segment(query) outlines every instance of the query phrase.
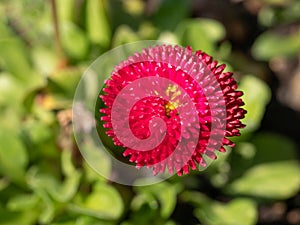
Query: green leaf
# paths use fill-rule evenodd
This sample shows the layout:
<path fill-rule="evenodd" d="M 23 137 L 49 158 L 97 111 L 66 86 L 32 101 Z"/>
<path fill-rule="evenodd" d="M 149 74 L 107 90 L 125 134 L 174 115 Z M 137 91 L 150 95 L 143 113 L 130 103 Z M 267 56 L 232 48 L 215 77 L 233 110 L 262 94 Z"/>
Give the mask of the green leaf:
<path fill-rule="evenodd" d="M 1 180 L 0 178 L 0 191 L 4 190 L 5 188 L 9 186 L 9 182 L 6 178 L 2 178 Z"/>
<path fill-rule="evenodd" d="M 6 72 L 15 77 L 18 82 L 22 85 L 22 93 L 32 89 L 43 86 L 46 81 L 42 76 L 32 69 L 29 52 L 27 50 L 24 44 L 19 38 L 13 37 L 14 38 L 0 39 L 0 66 L 3 67 Z"/>
<path fill-rule="evenodd" d="M 88 196 L 85 202 L 85 204 L 86 208 L 100 212 L 105 214 L 115 219 L 119 217 L 122 214 L 123 210 L 123 203 L 120 195 L 113 187 L 106 185 L 102 183 L 98 183 L 94 188 L 95 188 L 91 195 Z"/>
<path fill-rule="evenodd" d="M 80 60 L 84 59 L 87 55 L 89 48 L 89 43 L 87 38 L 84 32 L 79 27 L 74 24 L 70 22 L 61 22 L 61 31 L 62 29 L 61 35 L 61 39 L 63 47 L 63 48 L 70 57 L 76 60 Z"/>
<path fill-rule="evenodd" d="M 35 67 L 41 74 L 46 75 L 52 74 L 53 72 L 57 70 L 57 66 L 59 65 L 59 61 L 60 59 L 58 55 L 52 50 L 54 49 L 50 49 L 43 46 L 38 46 L 34 48 L 33 48 L 31 52 L 32 58 L 33 58 L 33 62 Z M 58 2 L 62 2 L 64 1 L 60 1 Z"/>
<path fill-rule="evenodd" d="M 255 42 L 252 48 L 252 52 L 255 58 L 261 60 L 269 60 L 275 57 L 288 56 L 293 56 L 291 57 L 297 56 L 300 50 L 300 30 L 297 31 L 289 35 L 281 35 L 272 31 L 268 31 L 260 35 Z"/>
<path fill-rule="evenodd" d="M 157 37 L 161 32 L 159 31 L 157 27 L 156 27 L 151 23 L 147 21 L 146 21 L 144 22 L 143 22 L 139 25 L 138 34 L 139 37 L 144 40 L 152 40 L 157 39 Z M 161 33 L 164 33 L 165 32 L 171 35 L 171 33 L 172 33 L 172 36 L 176 35 L 174 33 L 165 31 Z M 177 37 L 176 38 L 177 40 Z"/>
<path fill-rule="evenodd" d="M 225 30 L 223 26 L 218 22 L 214 20 L 208 19 L 204 19 L 194 19 L 186 20 L 179 24 L 176 33 L 184 46 L 190 45 L 194 50 L 201 50 L 209 54 L 213 54 L 216 46 L 216 42 L 224 38 L 225 36 Z"/>
<path fill-rule="evenodd" d="M 132 0 L 130 1 L 123 1 L 123 7 L 125 12 L 133 16 L 139 16 L 143 14 L 145 6 L 145 2 L 144 2 L 141 0 Z"/>
<path fill-rule="evenodd" d="M 2 65 L 5 69 L 5 70 L 9 72 L 18 78 L 22 80 L 23 80 L 30 75 L 32 71 L 29 59 L 29 55 L 23 43 L 17 38 L 10 38 L 8 39 L 0 39 L 0 66 L 2 63 Z"/>
<path fill-rule="evenodd" d="M 242 98 L 245 104 L 244 108 L 248 111 L 245 117 L 242 121 L 247 126 L 240 132 L 251 132 L 255 130 L 259 127 L 264 114 L 266 106 L 270 100 L 271 96 L 271 92 L 269 87 L 260 79 L 253 76 L 248 75 L 243 77 L 238 88 L 244 92 Z"/>
<path fill-rule="evenodd" d="M 77 221 L 72 220 L 70 221 L 59 222 L 51 223 L 51 225 L 70 225 L 79 224 L 75 222 Z"/>
<path fill-rule="evenodd" d="M 19 194 L 21 195 L 17 195 L 10 199 L 9 200 L 7 204 L 7 208 L 12 211 L 22 211 L 25 209 L 30 209 L 35 208 L 39 200 L 39 198 L 37 195 L 31 194 Z"/>
<path fill-rule="evenodd" d="M 243 176 L 232 183 L 228 188 L 232 194 L 237 194 L 248 195 L 266 198 L 277 199 L 285 199 L 290 197 L 294 195 L 299 191 L 300 183 L 300 168 L 299 163 L 295 160 L 288 161 L 282 161 L 270 163 L 261 164 L 253 167 L 246 172 Z"/>
<path fill-rule="evenodd" d="M 104 48 L 108 47 L 110 43 L 111 39 L 111 32 L 109 22 L 106 13 L 105 4 L 106 0 L 87 0 L 86 13 L 87 17 L 86 18 L 86 24 L 88 35 L 88 36 L 92 42 L 92 43 L 97 44 Z"/>
<path fill-rule="evenodd" d="M 114 220 L 119 218 L 123 212 L 124 208 L 123 202 L 121 197 L 119 193 L 113 187 L 101 182 L 99 182 L 94 185 L 92 193 L 89 194 L 84 201 L 76 204 L 70 204 L 69 209 L 74 212 L 94 217 L 105 220 Z"/>
<path fill-rule="evenodd" d="M 294 0 L 263 0 L 264 3 L 267 4 L 271 5 L 284 6 L 288 5 Z"/>
<path fill-rule="evenodd" d="M 38 196 L 42 199 L 43 203 L 44 203 L 42 207 L 41 212 L 39 215 L 39 219 L 38 219 L 40 223 L 45 224 L 49 223 L 54 219 L 55 215 L 55 207 L 53 202 L 47 194 L 46 192 L 41 189 L 37 188 L 36 187 L 35 191 Z"/>
<path fill-rule="evenodd" d="M 261 166 L 267 170 L 269 165 L 271 166 L 275 163 L 282 164 L 284 170 L 290 170 L 289 166 L 285 167 L 286 162 L 294 162 L 297 156 L 296 152 L 297 150 L 296 145 L 289 139 L 281 135 L 269 133 L 260 133 L 252 138 L 250 142 L 243 142 L 238 144 L 230 156 L 231 172 L 230 174 L 231 182 L 224 190 L 229 194 L 239 195 L 241 193 L 247 195 L 251 195 L 267 198 L 282 198 L 279 196 L 288 195 L 292 195 L 293 189 L 293 182 L 297 182 L 294 177 L 298 175 L 292 173 L 287 175 L 279 173 L 274 177 L 267 177 L 256 180 L 255 184 L 258 188 L 262 188 L 262 190 L 255 192 L 247 189 L 247 191 L 244 186 L 249 181 L 245 177 L 248 173 L 253 174 L 249 171 L 255 170 Z M 275 185 L 276 187 L 280 184 L 274 184 L 278 182 L 282 184 L 281 179 L 285 180 L 286 176 L 291 176 L 292 181 L 287 181 L 287 185 L 291 188 L 289 192 L 283 193 L 282 190 L 278 189 L 278 193 L 272 193 L 265 189 L 269 185 Z M 269 171 L 271 176 L 273 176 L 271 172 L 277 173 L 270 167 Z M 238 190 L 232 189 L 232 185 L 238 185 Z M 271 178 L 273 184 L 269 183 Z M 249 180 L 254 180 L 250 176 Z M 293 168 L 297 170 L 297 166 Z M 268 185 L 265 188 L 264 185 Z"/>
<path fill-rule="evenodd" d="M 14 130 L 18 127 L 21 121 L 21 116 L 24 112 L 24 107 L 27 95 L 31 93 L 33 88 L 40 86 L 39 81 L 35 82 L 35 75 L 32 74 L 32 82 L 33 83 L 29 84 L 29 80 L 27 81 L 21 81 L 14 76 L 8 73 L 4 72 L 5 73 L 0 73 L 0 108 L 2 116 L 1 115 L 0 122 L 2 127 L 11 128 Z"/>
<path fill-rule="evenodd" d="M 238 198 L 233 200 L 226 204 L 216 202 L 212 202 L 212 203 L 204 206 L 195 210 L 195 215 L 203 224 L 208 225 L 241 225 L 239 224 L 248 225 L 252 225 L 256 224 L 257 219 L 258 215 L 255 203 L 248 199 Z"/>
<path fill-rule="evenodd" d="M 160 207 L 160 213 L 163 218 L 168 218 L 174 210 L 177 201 L 176 196 L 177 198 L 177 192 L 176 187 L 170 184 L 165 182 L 161 182 L 161 183 L 154 184 L 149 186 L 139 186 L 135 187 L 138 193 L 142 194 L 140 195 L 145 195 L 143 198 L 146 203 L 147 201 L 149 205 L 150 204 L 155 204 L 155 202 L 153 203 L 153 200 L 157 200 Z M 140 202 L 139 206 L 141 206 L 143 202 Z"/>
<path fill-rule="evenodd" d="M 154 25 L 162 30 L 171 30 L 171 31 L 175 29 L 178 23 L 179 23 L 187 17 L 189 12 L 190 2 L 191 1 L 181 0 L 177 0 L 175 5 L 173 0 L 166 0 L 158 2 L 160 3 L 160 4 L 155 13 L 151 17 L 151 21 Z"/>
<path fill-rule="evenodd" d="M 38 178 L 38 168 L 34 167 L 33 167 L 28 170 L 28 171 L 26 175 L 26 179 L 29 187 L 33 190 L 36 196 L 38 196 L 41 201 L 41 205 L 38 209 L 39 216 L 38 214 L 38 221 L 43 224 L 47 224 L 51 222 L 54 219 L 55 215 L 55 206 L 53 201 L 50 197 L 48 193 L 46 191 L 43 185 L 48 185 L 49 182 L 44 183 L 45 179 L 43 180 L 40 178 Z"/>
<path fill-rule="evenodd" d="M 134 32 L 129 26 L 125 25 L 120 25 L 122 26 L 119 26 L 115 33 L 114 37 L 113 38 L 112 45 L 113 47 L 117 47 L 117 46 L 133 42 L 141 40 L 137 33 Z"/>
<path fill-rule="evenodd" d="M 13 33 L 4 22 L 5 20 L 1 18 L 0 19 L 0 42 L 3 39 L 7 39 L 12 37 Z M 5 15 L 5 11 L 3 8 L 3 11 L 1 5 L 0 8 L 1 11 L 0 12 L 2 17 L 2 12 L 4 16 Z"/>
<path fill-rule="evenodd" d="M 229 179 L 229 175 L 231 168 L 231 167 L 228 161 L 228 157 L 230 157 L 232 151 L 230 147 L 226 147 L 226 152 L 224 153 L 216 152 L 217 158 L 217 159 L 211 162 L 211 164 L 205 171 L 206 174 L 210 179 L 211 184 L 217 188 L 219 188 L 223 186 L 227 183 Z"/>
<path fill-rule="evenodd" d="M 38 212 L 34 210 L 28 210 L 24 209 L 24 211 L 18 212 L 13 212 L 1 207 L 0 205 L 0 224 L 3 225 L 16 225 L 14 224 L 30 225 L 35 224 L 38 216 Z"/>
<path fill-rule="evenodd" d="M 22 84 L 19 80 L 10 74 L 6 73 L 1 73 L 0 76 L 0 105 L 13 107 L 15 109 L 20 107 L 20 103 L 23 95 Z"/>
<path fill-rule="evenodd" d="M 77 193 L 80 182 L 81 175 L 81 171 L 78 170 L 77 171 L 72 162 L 72 155 L 71 151 L 65 150 L 62 153 L 61 157 L 62 171 L 66 178 L 62 186 L 52 190 L 53 191 L 49 190 L 52 194 L 58 201 L 65 202 L 70 201 L 75 195 Z"/>
<path fill-rule="evenodd" d="M 28 158 L 26 150 L 23 144 L 16 133 L 12 131 L 6 130 L 0 130 L 0 172 L 3 176 L 4 175 L 17 182 L 21 182 L 24 181 L 24 178 L 26 167 L 28 163 Z"/>
<path fill-rule="evenodd" d="M 254 160 L 255 164 L 270 162 L 284 161 L 289 160 L 293 160 L 297 158 L 297 148 L 294 142 L 290 139 L 281 135 L 270 133 L 261 133 L 255 136 L 254 136 L 252 140 L 252 144 L 254 144 L 256 148 L 256 153 L 253 160 Z"/>
<path fill-rule="evenodd" d="M 81 176 L 81 172 L 75 169 L 71 161 L 71 152 L 66 150 L 62 154 L 62 164 L 63 174 L 65 175 L 65 179 L 62 181 L 57 180 L 53 174 L 47 173 L 36 172 L 30 174 L 29 181 L 30 184 L 33 188 L 42 190 L 49 194 L 52 198 L 59 202 L 68 202 L 74 197 L 77 192 Z"/>
<path fill-rule="evenodd" d="M 52 125 L 45 122 L 46 121 L 37 120 L 33 118 L 28 118 L 28 119 L 24 125 L 24 127 L 22 127 L 26 133 L 26 137 L 28 137 L 32 143 L 36 144 L 40 144 L 44 143 L 52 137 L 53 133 L 53 131 L 50 126 Z"/>
<path fill-rule="evenodd" d="M 4 70 L 17 78 L 18 80 L 22 82 L 23 89 L 27 90 L 34 88 L 39 87 L 45 84 L 45 79 L 34 71 L 31 64 L 30 57 L 28 50 L 23 42 L 17 37 L 12 37 L 4 39 L 0 39 L 0 66 L 3 66 Z"/>
<path fill-rule="evenodd" d="M 188 20 L 181 23 L 176 31 L 177 34 L 182 45 L 185 46 L 190 46 L 195 50 L 201 50 L 208 53 L 208 54 L 212 54 L 214 50 L 214 44 L 212 40 L 209 37 L 207 33 L 199 22 L 199 20 Z"/>
<path fill-rule="evenodd" d="M 221 23 L 216 20 L 210 19 L 201 18 L 197 22 L 201 28 L 202 29 L 206 31 L 208 36 L 212 41 L 216 42 L 221 40 L 225 38 L 226 32 L 224 27 Z"/>
<path fill-rule="evenodd" d="M 103 221 L 98 221 L 100 220 L 92 217 L 86 216 L 81 216 L 77 218 L 72 220 L 66 220 L 59 222 L 51 223 L 51 225 L 75 225 L 73 224 L 80 225 L 114 225 L 115 223 Z"/>
<path fill-rule="evenodd" d="M 72 152 L 69 150 L 64 150 L 61 155 L 61 161 L 62 171 L 65 176 L 70 176 L 74 175 L 75 172 L 76 174 L 76 169 L 73 164 L 72 159 Z"/>
<path fill-rule="evenodd" d="M 76 220 L 76 225 L 113 225 L 116 223 L 104 221 L 98 221 L 100 220 L 92 217 L 84 216 L 82 216 L 80 217 Z"/>
<path fill-rule="evenodd" d="M 103 152 L 106 150 L 99 150 L 93 142 L 92 140 L 85 140 L 83 144 L 81 146 L 81 151 L 87 163 L 88 161 L 90 167 L 86 166 L 86 172 L 88 172 L 89 178 L 93 180 L 98 179 L 99 179 L 99 175 L 95 173 L 101 173 L 100 175 L 104 177 L 109 177 L 112 169 L 111 161 L 108 155 Z M 91 167 L 94 171 L 90 171 Z"/>
<path fill-rule="evenodd" d="M 158 40 L 164 42 L 175 44 L 179 44 L 179 41 L 177 37 L 174 33 L 166 31 L 165 32 L 161 32 L 161 34 L 159 36 Z"/>
<path fill-rule="evenodd" d="M 32 108 L 32 112 L 31 116 L 27 115 L 26 120 L 22 123 L 21 134 L 22 138 L 26 144 L 29 156 L 31 160 L 35 162 L 39 162 L 40 165 L 44 163 L 54 170 L 57 170 L 57 167 L 53 167 L 53 165 L 49 162 L 53 160 L 59 160 L 60 151 L 57 145 L 57 133 L 59 129 L 59 126 L 53 112 L 45 109 L 38 105 L 34 105 Z"/>
<path fill-rule="evenodd" d="M 49 76 L 50 81 L 49 84 L 49 88 L 53 94 L 58 94 L 62 96 L 64 98 L 72 99 L 74 96 L 75 91 L 78 83 L 84 71 L 84 68 L 76 67 L 66 68 L 62 70 L 57 71 L 53 73 Z"/>
<path fill-rule="evenodd" d="M 76 0 L 66 0 L 62 1 L 56 1 L 58 14 L 59 21 L 68 21 L 73 22 L 74 18 L 74 16 L 76 9 Z"/>
<path fill-rule="evenodd" d="M 192 205 L 196 208 L 201 208 L 207 206 L 211 204 L 211 200 L 204 194 L 200 192 L 192 191 L 184 191 L 180 196 L 181 199 L 185 202 L 187 202 Z"/>
<path fill-rule="evenodd" d="M 225 204 L 220 202 L 209 199 L 206 195 L 199 192 L 193 191 L 184 191 L 180 196 L 182 200 L 191 204 L 196 208 L 195 213 L 196 217 L 205 225 L 236 225 L 243 224 L 252 225 L 256 224 L 257 219 L 258 215 L 255 203 L 249 199 L 241 198 L 237 198 Z"/>

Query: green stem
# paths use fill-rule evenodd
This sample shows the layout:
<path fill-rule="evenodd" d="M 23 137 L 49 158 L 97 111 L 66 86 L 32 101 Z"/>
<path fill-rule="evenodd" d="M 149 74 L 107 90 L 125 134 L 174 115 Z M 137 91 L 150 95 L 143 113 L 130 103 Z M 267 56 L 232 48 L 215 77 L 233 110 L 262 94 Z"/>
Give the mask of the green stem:
<path fill-rule="evenodd" d="M 60 36 L 60 32 L 59 25 L 58 17 L 56 4 L 56 0 L 50 0 L 51 4 L 51 10 L 53 22 L 54 30 L 54 34 L 55 44 L 58 55 L 62 57 L 64 56 L 63 52 L 62 47 Z"/>

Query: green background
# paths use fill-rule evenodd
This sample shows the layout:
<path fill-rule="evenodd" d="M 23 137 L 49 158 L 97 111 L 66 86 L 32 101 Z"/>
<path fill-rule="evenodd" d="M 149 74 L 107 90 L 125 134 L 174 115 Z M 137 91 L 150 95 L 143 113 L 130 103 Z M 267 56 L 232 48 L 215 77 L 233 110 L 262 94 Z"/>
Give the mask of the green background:
<path fill-rule="evenodd" d="M 136 0 L 0 0 L 0 201 L 0 225 L 35 225 L 40 224 L 63 225 L 159 225 L 198 224 L 209 225 L 300 224 L 300 207 L 299 126 L 300 110 L 298 98 L 300 88 L 295 88 L 300 69 L 300 2 L 296 0 L 243 0 L 239 1 L 219 0 L 151 0 L 145 1 Z M 227 64 L 227 70 L 233 70 L 239 83 L 239 89 L 244 91 L 245 109 L 249 112 L 243 122 L 248 125 L 242 132 L 242 136 L 233 140 L 237 143 L 235 148 L 227 148 L 227 153 L 219 155 L 218 159 L 205 171 L 195 171 L 183 177 L 175 176 L 161 183 L 143 187 L 132 187 L 115 184 L 96 174 L 82 158 L 74 140 L 71 121 L 71 107 L 76 86 L 85 70 L 99 56 L 114 47 L 140 40 L 154 40 L 167 41 L 205 51 L 221 62 Z M 109 175 L 111 169 L 109 160 L 100 158 L 99 167 Z"/>

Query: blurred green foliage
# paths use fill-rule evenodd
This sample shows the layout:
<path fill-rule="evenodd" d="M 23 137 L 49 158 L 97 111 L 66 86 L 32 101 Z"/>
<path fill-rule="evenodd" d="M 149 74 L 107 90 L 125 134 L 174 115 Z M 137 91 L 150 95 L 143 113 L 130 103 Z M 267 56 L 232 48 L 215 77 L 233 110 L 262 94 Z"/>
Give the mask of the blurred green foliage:
<path fill-rule="evenodd" d="M 34 0 L 1 0 L 0 5 L 0 154 L 0 225 L 30 224 L 72 225 L 138 225 L 142 224 L 161 225 L 173 225 L 178 224 L 173 215 L 175 208 L 181 203 L 192 205 L 194 217 L 203 225 L 232 225 L 237 224 L 254 225 L 258 220 L 258 210 L 259 204 L 288 199 L 296 195 L 300 185 L 300 169 L 296 154 L 296 147 L 289 138 L 270 133 L 263 133 L 258 131 L 268 103 L 271 97 L 271 91 L 267 84 L 256 74 L 247 75 L 247 69 L 241 71 L 240 88 L 245 94 L 244 99 L 248 113 L 243 122 L 247 125 L 240 138 L 236 138 L 237 146 L 224 154 L 219 154 L 219 158 L 204 172 L 195 172 L 185 177 L 174 177 L 161 183 L 150 186 L 132 188 L 111 183 L 98 175 L 90 168 L 78 153 L 72 134 L 70 110 L 76 86 L 84 71 L 96 57 L 116 46 L 135 41 L 149 39 L 168 41 L 208 52 L 234 70 L 236 63 L 231 65 L 232 59 L 231 43 L 226 39 L 226 28 L 216 20 L 204 18 L 192 18 L 190 14 L 191 1 L 177 0 L 175 5 L 173 0 L 159 1 L 149 12 L 145 12 L 146 2 L 141 0 L 72 0 L 56 1 L 59 35 L 54 25 L 50 1 Z M 298 0 L 282 1 L 262 1 L 263 5 L 258 16 L 260 24 L 268 30 L 258 37 L 252 47 L 253 57 L 257 60 L 269 61 L 273 58 L 282 56 L 295 58 L 300 51 L 300 30 L 296 29 L 288 33 L 282 33 L 273 28 L 282 24 L 300 21 L 300 5 Z M 222 202 L 204 194 L 198 189 L 207 181 L 223 195 L 228 197 L 229 201 Z M 89 157 L 93 160 L 99 160 L 99 167 L 108 175 L 111 171 L 111 165 L 105 157 L 100 155 L 93 155 L 93 145 L 87 143 L 86 148 L 91 149 Z M 206 181 L 199 179 L 198 173 L 206 177 Z"/>

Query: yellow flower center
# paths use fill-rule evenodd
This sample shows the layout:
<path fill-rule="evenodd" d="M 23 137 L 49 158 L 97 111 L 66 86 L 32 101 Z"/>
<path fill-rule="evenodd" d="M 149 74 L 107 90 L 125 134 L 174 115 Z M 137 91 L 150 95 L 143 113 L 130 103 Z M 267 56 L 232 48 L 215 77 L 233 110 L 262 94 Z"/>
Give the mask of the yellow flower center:
<path fill-rule="evenodd" d="M 177 85 L 169 85 L 169 86 L 166 91 L 166 95 L 170 97 L 171 101 L 170 101 L 164 106 L 165 108 L 166 114 L 169 118 L 170 117 L 170 113 L 171 111 L 176 109 L 179 105 L 179 99 L 175 100 L 181 93 L 180 89 L 179 91 Z"/>

